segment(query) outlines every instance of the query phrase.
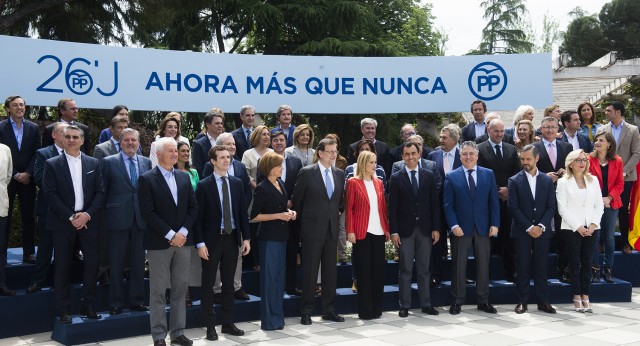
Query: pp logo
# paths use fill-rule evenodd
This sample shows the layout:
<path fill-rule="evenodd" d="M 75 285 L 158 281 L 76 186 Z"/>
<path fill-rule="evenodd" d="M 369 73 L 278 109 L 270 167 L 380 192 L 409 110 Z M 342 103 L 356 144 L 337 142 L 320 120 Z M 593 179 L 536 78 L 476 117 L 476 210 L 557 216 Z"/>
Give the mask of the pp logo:
<path fill-rule="evenodd" d="M 507 75 L 504 69 L 498 64 L 491 62 L 484 62 L 475 66 L 471 71 L 468 78 L 468 85 L 472 94 L 481 100 L 488 101 L 496 99 L 506 90 L 507 84 Z"/>

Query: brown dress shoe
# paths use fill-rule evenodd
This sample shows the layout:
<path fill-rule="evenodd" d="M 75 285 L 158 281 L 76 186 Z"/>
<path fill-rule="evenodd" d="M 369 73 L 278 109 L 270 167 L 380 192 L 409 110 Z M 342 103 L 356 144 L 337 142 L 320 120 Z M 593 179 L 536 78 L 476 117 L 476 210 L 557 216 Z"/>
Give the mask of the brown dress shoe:
<path fill-rule="evenodd" d="M 544 304 L 538 304 L 538 310 L 541 311 L 546 312 L 544 313 L 555 314 L 556 312 L 556 311 L 551 305 L 547 303 L 542 303 Z"/>
<path fill-rule="evenodd" d="M 522 314 L 526 312 L 527 310 L 527 304 L 518 304 L 514 310 L 516 314 Z"/>

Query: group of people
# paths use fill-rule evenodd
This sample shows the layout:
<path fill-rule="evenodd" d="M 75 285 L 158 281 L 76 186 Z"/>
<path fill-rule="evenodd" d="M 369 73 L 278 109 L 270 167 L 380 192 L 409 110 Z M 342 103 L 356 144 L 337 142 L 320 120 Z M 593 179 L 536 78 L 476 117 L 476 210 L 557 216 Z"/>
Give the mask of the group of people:
<path fill-rule="evenodd" d="M 308 124 L 292 125 L 293 108 L 284 104 L 276 110 L 277 127 L 254 126 L 256 109 L 249 105 L 240 108 L 241 127 L 225 133 L 223 110 L 214 107 L 204 117 L 204 130 L 191 142 L 180 134 L 181 113 L 169 112 L 161 122 L 148 159 L 142 155 L 139 132 L 129 127 L 128 107 L 115 106 L 109 128 L 103 130 L 91 158 L 88 144 L 89 128 L 77 121 L 78 107 L 73 99 L 60 99 L 57 108 L 60 120 L 46 127 L 41 142 L 38 126 L 24 118 L 26 106 L 23 98 L 11 95 L 3 104 L 10 118 L 0 122 L 1 161 L 0 197 L 0 295 L 16 294 L 6 286 L 4 274 L 9 219 L 16 193 L 19 197 L 22 220 L 24 261 L 36 264 L 28 294 L 38 292 L 44 283 L 55 247 L 55 304 L 61 323 L 71 323 L 69 275 L 77 241 L 84 257 L 81 316 L 93 319 L 101 319 L 92 306 L 98 280 L 108 272 L 110 314 L 120 314 L 124 308 L 150 312 L 151 333 L 155 345 L 164 345 L 168 333 L 172 344 L 193 344 L 184 334 L 190 286 L 200 286 L 207 340 L 217 340 L 216 323 L 222 323 L 221 333 L 244 335 L 233 323 L 234 299 L 250 299 L 242 287 L 242 262 L 247 259 L 260 274 L 261 326 L 264 330 L 284 329 L 283 295 L 301 295 L 301 324 L 310 325 L 317 293 L 321 295 L 322 319 L 341 323 L 345 319 L 336 313 L 336 261 L 346 263 L 346 242 L 353 243 L 354 290 L 358 292 L 358 315 L 362 320 L 381 317 L 384 286 L 385 243 L 390 240 L 398 251 L 399 317 L 409 316 L 412 273 L 415 264 L 421 311 L 434 316 L 440 312 L 431 305 L 429 288 L 440 284 L 449 239 L 452 261 L 450 314 L 459 314 L 465 301 L 469 252 L 475 257 L 477 308 L 488 313 L 497 312 L 489 301 L 489 265 L 492 249 L 502 254 L 506 279 L 517 284 L 519 300 L 515 313 L 526 313 L 529 299 L 529 280 L 533 276 L 539 311 L 556 313 L 549 303 L 547 283 L 547 254 L 554 238 L 560 279 L 571 283 L 576 311 L 590 312 L 589 285 L 603 274 L 607 283 L 612 281 L 615 224 L 618 216 L 623 237 L 628 233 L 629 192 L 637 176 L 636 165 L 640 156 L 640 135 L 636 127 L 624 121 L 624 106 L 616 101 L 606 107 L 607 125 L 596 124 L 594 106 L 583 102 L 576 111 L 561 112 L 555 105 L 548 108 L 538 130 L 533 127 L 533 107 L 519 106 L 512 128 L 506 128 L 497 113 L 486 113 L 486 103 L 475 100 L 470 107 L 474 120 L 462 129 L 452 123 L 440 129 L 440 147 L 431 151 L 409 123 L 401 128 L 401 145 L 391 148 L 376 138 L 377 120 L 365 117 L 360 123 L 363 138 L 349 145 L 347 159 L 340 155 L 340 138 L 331 133 L 314 144 L 314 131 Z M 150 305 L 145 306 L 144 281 L 145 258 L 149 265 Z M 40 227 L 38 254 L 34 254 L 34 207 Z M 171 318 L 167 324 L 165 311 L 167 287 L 170 291 Z M 300 255 L 304 275 L 298 288 L 296 274 Z M 601 237 L 604 242 L 604 264 L 597 253 Z M 222 317 L 216 318 L 212 304 L 221 304 Z M 124 295 L 125 270 L 128 277 L 128 295 Z M 37 208 L 32 204 L 38 187 Z"/>

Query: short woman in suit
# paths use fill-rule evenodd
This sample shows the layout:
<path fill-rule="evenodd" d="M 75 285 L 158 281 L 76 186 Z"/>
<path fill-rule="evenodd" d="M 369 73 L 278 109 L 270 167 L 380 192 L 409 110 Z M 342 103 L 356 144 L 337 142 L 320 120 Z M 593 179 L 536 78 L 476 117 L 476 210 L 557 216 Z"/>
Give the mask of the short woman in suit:
<path fill-rule="evenodd" d="M 565 162 L 566 171 L 564 177 L 558 180 L 556 192 L 557 197 L 558 211 L 562 219 L 561 229 L 574 232 L 569 239 L 569 243 L 566 249 L 569 254 L 569 266 L 574 305 L 577 312 L 592 312 L 589 300 L 589 292 L 591 275 L 590 271 L 595 241 L 594 232 L 599 229 L 604 207 L 599 182 L 589 172 L 590 161 L 582 149 L 571 151 L 567 156 Z"/>
<path fill-rule="evenodd" d="M 615 227 L 619 208 L 623 205 L 620 196 L 624 189 L 623 164 L 621 159 L 616 153 L 616 146 L 615 139 L 611 133 L 607 132 L 601 132 L 595 135 L 594 151 L 589 156 L 590 165 L 589 172 L 596 177 L 601 188 L 601 194 L 604 206 L 604 212 L 601 221 L 600 230 L 595 233 L 595 238 L 594 251 L 592 265 L 592 282 L 600 282 L 600 272 L 601 268 L 606 282 L 613 283 L 612 273 L 615 247 Z M 600 243 L 600 237 L 604 238 L 604 260 L 602 268 L 601 266 L 599 253 L 597 250 Z"/>
<path fill-rule="evenodd" d="M 385 255 L 385 242 L 389 239 L 388 218 L 383 183 L 376 175 L 377 160 L 375 154 L 369 151 L 362 151 L 357 158 L 357 165 L 355 175 L 346 182 L 346 224 L 347 238 L 353 245 L 353 252 L 358 290 L 358 316 L 362 319 L 370 319 L 379 318 L 382 313 L 381 303 L 384 289 Z"/>
<path fill-rule="evenodd" d="M 288 222 L 296 219 L 296 212 L 287 208 L 288 197 L 284 183 L 281 179 L 283 168 L 283 157 L 273 152 L 268 152 L 263 155 L 258 164 L 258 168 L 263 176 L 268 177 L 257 185 L 254 191 L 253 202 L 249 220 L 254 223 L 259 222 L 258 235 L 259 240 L 261 268 L 260 272 L 261 322 L 261 330 L 279 330 L 284 328 L 283 296 L 285 289 L 285 271 L 286 245 L 289 235 Z"/>

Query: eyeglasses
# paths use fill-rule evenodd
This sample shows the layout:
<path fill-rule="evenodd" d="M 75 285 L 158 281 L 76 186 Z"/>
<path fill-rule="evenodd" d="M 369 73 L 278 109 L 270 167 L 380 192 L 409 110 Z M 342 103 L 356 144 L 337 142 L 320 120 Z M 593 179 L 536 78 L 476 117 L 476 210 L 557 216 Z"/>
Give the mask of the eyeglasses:
<path fill-rule="evenodd" d="M 588 161 L 587 159 L 583 159 L 579 158 L 580 159 L 575 159 L 574 162 L 583 163 L 587 163 Z"/>
<path fill-rule="evenodd" d="M 70 108 L 66 108 L 66 110 L 78 111 L 80 109 L 77 107 L 74 107 Z"/>
<path fill-rule="evenodd" d="M 338 151 L 322 151 L 330 155 L 337 155 Z"/>
<path fill-rule="evenodd" d="M 556 130 L 560 127 L 556 126 L 546 126 L 541 128 L 544 130 Z"/>

